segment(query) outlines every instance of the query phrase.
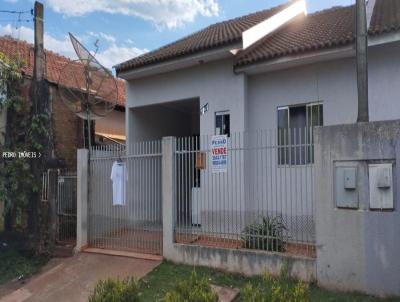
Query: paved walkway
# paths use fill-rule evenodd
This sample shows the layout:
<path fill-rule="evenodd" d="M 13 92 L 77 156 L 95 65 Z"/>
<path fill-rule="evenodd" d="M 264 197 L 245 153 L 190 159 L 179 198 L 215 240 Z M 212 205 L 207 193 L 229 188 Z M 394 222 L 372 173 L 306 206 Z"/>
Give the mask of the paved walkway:
<path fill-rule="evenodd" d="M 65 302 L 69 301 L 80 302 L 87 302 L 88 298 L 96 283 L 100 280 L 109 277 L 117 277 L 124 278 L 131 276 L 141 278 L 155 268 L 161 262 L 155 261 L 87 253 L 81 253 L 71 258 L 61 259 L 53 259 L 45 268 L 42 273 L 33 277 L 22 287 L 13 291 L 15 284 L 2 289 L 0 287 L 0 302 Z"/>

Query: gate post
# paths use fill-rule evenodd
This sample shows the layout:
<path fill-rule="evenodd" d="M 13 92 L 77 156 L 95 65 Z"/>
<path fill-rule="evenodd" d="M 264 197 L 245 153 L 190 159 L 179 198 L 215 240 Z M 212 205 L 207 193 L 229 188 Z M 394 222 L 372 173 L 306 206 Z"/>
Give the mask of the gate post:
<path fill-rule="evenodd" d="M 75 251 L 79 252 L 83 250 L 87 246 L 88 242 L 88 194 L 89 160 L 89 150 L 85 149 L 79 149 L 77 153 L 77 230 L 76 232 L 77 238 Z"/>
<path fill-rule="evenodd" d="M 163 238 L 163 257 L 167 259 L 173 258 L 174 246 L 173 248 L 174 238 L 174 202 L 175 198 L 174 189 L 175 172 L 174 163 L 176 141 L 175 137 L 164 137 L 162 140 L 162 204 Z"/>
<path fill-rule="evenodd" d="M 57 211 L 58 177 L 58 171 L 53 169 L 48 169 L 48 194 L 47 198 L 49 205 L 49 237 L 51 245 L 50 249 L 53 250 L 53 249 L 58 238 L 57 227 Z"/>

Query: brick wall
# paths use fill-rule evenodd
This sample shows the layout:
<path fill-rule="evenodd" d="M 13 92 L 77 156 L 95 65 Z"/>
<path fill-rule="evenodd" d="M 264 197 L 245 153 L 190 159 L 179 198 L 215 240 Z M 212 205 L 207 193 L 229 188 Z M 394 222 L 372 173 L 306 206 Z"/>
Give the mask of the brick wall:
<path fill-rule="evenodd" d="M 52 126 L 55 154 L 57 158 L 65 163 L 67 169 L 76 170 L 76 161 L 77 149 L 83 147 L 83 121 L 67 108 L 58 95 L 55 87 L 51 87 L 50 89 L 52 104 Z"/>

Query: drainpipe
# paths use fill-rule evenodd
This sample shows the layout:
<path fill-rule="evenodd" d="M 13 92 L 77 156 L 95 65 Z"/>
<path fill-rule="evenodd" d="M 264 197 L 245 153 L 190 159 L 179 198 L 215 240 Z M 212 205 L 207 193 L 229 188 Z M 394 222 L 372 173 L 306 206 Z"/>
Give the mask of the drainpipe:
<path fill-rule="evenodd" d="M 366 9 L 365 0 L 356 0 L 356 49 L 357 71 L 358 102 L 358 115 L 357 122 L 369 122 L 368 96 L 368 45 L 367 26 Z"/>

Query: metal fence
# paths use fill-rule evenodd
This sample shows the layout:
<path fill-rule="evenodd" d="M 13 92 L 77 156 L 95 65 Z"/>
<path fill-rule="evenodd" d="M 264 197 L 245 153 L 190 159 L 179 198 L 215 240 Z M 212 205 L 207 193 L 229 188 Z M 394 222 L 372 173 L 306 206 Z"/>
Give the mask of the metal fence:
<path fill-rule="evenodd" d="M 212 152 L 216 151 L 211 147 L 212 135 L 178 138 L 175 155 L 176 187 L 175 242 L 219 247 L 256 249 L 290 253 L 315 257 L 314 182 L 312 128 L 257 131 L 253 133 L 232 133 L 227 139 L 227 160 L 224 172 L 213 173 Z"/>
<path fill-rule="evenodd" d="M 97 248 L 123 250 L 143 253 L 162 254 L 162 224 L 161 201 L 161 141 L 132 144 L 127 148 L 119 146 L 107 146 L 92 148 L 90 156 L 89 225 L 89 246 Z"/>
<path fill-rule="evenodd" d="M 76 237 L 77 209 L 77 179 L 76 172 L 59 172 L 57 180 L 57 240 L 60 242 L 70 242 L 75 243 Z"/>
<path fill-rule="evenodd" d="M 42 182 L 41 197 L 41 201 L 46 202 L 48 201 L 49 185 L 49 171 L 46 171 L 42 173 Z"/>

